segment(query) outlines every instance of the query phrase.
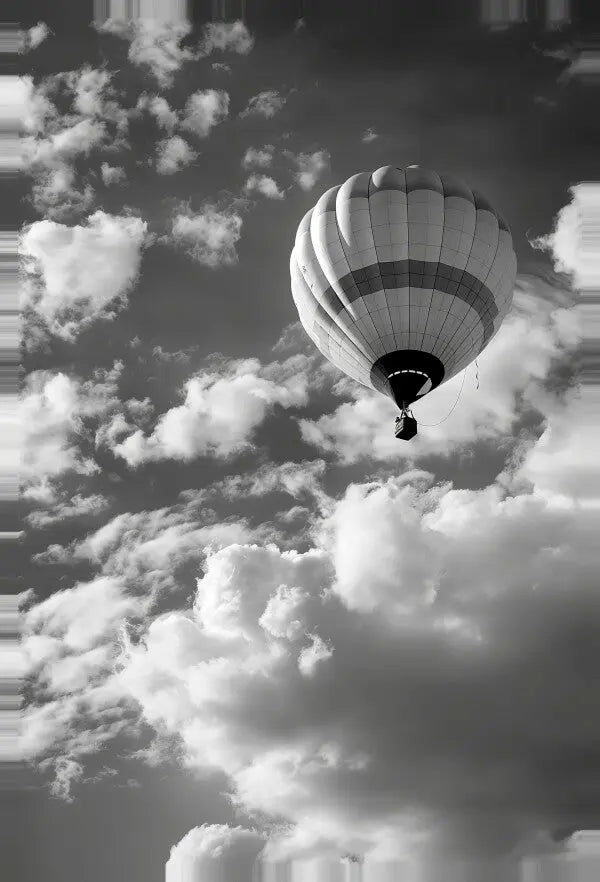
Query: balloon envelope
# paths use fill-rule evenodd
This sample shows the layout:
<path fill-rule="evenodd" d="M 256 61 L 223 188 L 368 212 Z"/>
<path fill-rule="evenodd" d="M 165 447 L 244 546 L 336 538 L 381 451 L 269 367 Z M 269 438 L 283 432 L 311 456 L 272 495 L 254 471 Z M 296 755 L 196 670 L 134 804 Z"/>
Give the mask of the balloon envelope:
<path fill-rule="evenodd" d="M 403 170 L 387 165 L 371 173 L 360 173 L 326 192 L 300 223 L 290 261 L 292 292 L 302 324 L 324 356 L 350 377 L 393 398 L 400 407 L 410 404 L 464 369 L 487 345 L 498 330 L 511 305 L 516 274 L 516 259 L 508 226 L 484 197 L 453 178 L 414 165 Z"/>

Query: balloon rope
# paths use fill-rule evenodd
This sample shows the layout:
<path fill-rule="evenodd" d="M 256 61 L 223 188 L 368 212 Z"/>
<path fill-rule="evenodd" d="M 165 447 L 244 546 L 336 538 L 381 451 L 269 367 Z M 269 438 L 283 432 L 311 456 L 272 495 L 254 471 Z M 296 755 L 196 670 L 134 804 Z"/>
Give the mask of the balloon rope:
<path fill-rule="evenodd" d="M 446 416 L 440 421 L 436 423 L 432 424 L 428 424 L 422 423 L 418 420 L 418 426 L 429 427 L 435 427 L 440 425 L 448 419 L 456 407 L 461 396 L 463 389 L 468 368 L 466 368 L 463 373 L 463 377 L 460 389 L 457 397 L 452 407 Z"/>

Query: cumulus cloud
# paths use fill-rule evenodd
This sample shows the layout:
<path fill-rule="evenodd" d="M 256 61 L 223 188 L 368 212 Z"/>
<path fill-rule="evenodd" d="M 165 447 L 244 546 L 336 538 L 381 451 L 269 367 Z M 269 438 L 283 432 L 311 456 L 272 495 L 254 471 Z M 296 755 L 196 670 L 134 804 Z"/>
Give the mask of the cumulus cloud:
<path fill-rule="evenodd" d="M 248 195 L 255 193 L 259 193 L 267 198 L 271 199 L 282 200 L 285 196 L 284 191 L 280 189 L 277 183 L 272 177 L 262 174 L 251 174 L 244 185 L 244 192 Z"/>
<path fill-rule="evenodd" d="M 261 531 L 251 531 L 240 518 L 227 522 L 216 522 L 214 512 L 204 509 L 198 493 L 194 499 L 164 510 L 121 513 L 90 535 L 65 547 L 54 545 L 37 558 L 38 562 L 67 563 L 85 562 L 97 572 L 90 581 L 77 583 L 36 604 L 34 595 L 25 600 L 22 646 L 32 691 L 24 722 L 23 754 L 54 775 L 53 790 L 64 799 L 71 799 L 71 788 L 81 777 L 86 757 L 101 750 L 105 744 L 123 733 L 135 733 L 139 712 L 114 673 L 126 634 L 140 625 L 160 599 L 162 603 L 181 586 L 182 574 L 191 563 L 198 566 L 208 547 L 215 551 L 234 542 L 247 542 L 263 535 Z M 79 768 L 78 775 L 64 775 L 74 762 Z"/>
<path fill-rule="evenodd" d="M 205 25 L 202 39 L 200 43 L 200 50 L 203 55 L 209 55 L 215 51 L 228 51 L 243 55 L 247 55 L 252 49 L 254 45 L 254 38 L 242 21 L 229 22 L 212 22 Z"/>
<path fill-rule="evenodd" d="M 265 90 L 250 98 L 246 107 L 240 114 L 241 118 L 255 115 L 264 117 L 268 119 L 274 117 L 283 107 L 287 99 L 275 90 Z"/>
<path fill-rule="evenodd" d="M 584 658 L 594 631 L 585 625 L 598 612 L 593 573 L 594 543 L 580 512 L 557 507 L 529 492 L 512 496 L 498 483 L 478 491 L 458 490 L 423 473 L 351 486 L 322 523 L 320 545 L 303 554 L 255 545 L 227 547 L 208 557 L 192 616 L 172 612 L 151 624 L 144 643 L 132 647 L 122 675 L 144 709 L 147 721 L 181 735 L 188 763 L 225 771 L 243 808 L 287 817 L 317 839 L 326 836 L 347 849 L 360 841 L 364 850 L 406 830 L 407 823 L 475 852 L 503 847 L 526 831 L 533 816 L 540 825 L 585 821 L 565 808 L 564 794 L 584 794 L 590 763 L 572 759 L 597 739 L 600 720 L 591 710 L 592 692 L 568 663 L 575 632 Z M 571 708 L 568 718 L 553 712 L 565 702 Z M 549 763 L 553 770 L 551 787 L 546 771 Z"/>
<path fill-rule="evenodd" d="M 38 221 L 26 227 L 21 239 L 21 248 L 26 274 L 25 303 L 46 325 L 52 333 L 66 340 L 73 341 L 82 330 L 98 319 L 109 319 L 127 303 L 127 295 L 138 275 L 147 226 L 141 219 L 131 216 L 115 216 L 98 210 L 81 225 L 68 226 L 49 220 Z"/>
<path fill-rule="evenodd" d="M 598 254 L 597 218 L 600 202 L 600 185 L 596 183 L 580 183 L 570 189 L 572 200 L 558 212 L 552 233 L 531 240 L 533 247 L 549 251 L 552 257 L 555 271 L 572 275 L 574 287 L 582 289 L 596 289 L 600 283 L 600 261 Z"/>
<path fill-rule="evenodd" d="M 26 377 L 19 410 L 20 421 L 24 431 L 23 479 L 26 498 L 52 504 L 56 493 L 49 482 L 69 471 L 85 475 L 99 471 L 93 458 L 82 451 L 81 440 L 87 437 L 89 421 L 103 419 L 118 403 L 116 382 L 123 365 L 118 365 L 113 371 L 97 374 L 94 380 L 85 382 L 66 374 L 41 371 L 31 373 Z"/>
<path fill-rule="evenodd" d="M 238 826 L 234 827 L 226 825 L 205 825 L 191 829 L 172 849 L 165 871 L 165 882 L 179 882 L 184 873 L 207 882 L 220 882 L 223 878 L 230 882 L 247 882 L 256 858 L 264 847 L 265 841 L 261 833 Z"/>
<path fill-rule="evenodd" d="M 195 92 L 187 100 L 181 122 L 182 128 L 195 134 L 201 138 L 206 138 L 212 129 L 227 118 L 229 110 L 229 94 L 222 90 L 207 89 Z"/>
<path fill-rule="evenodd" d="M 125 170 L 119 166 L 112 166 L 105 162 L 103 162 L 101 166 L 101 174 L 102 180 L 105 186 L 112 186 L 121 183 L 126 180 Z"/>
<path fill-rule="evenodd" d="M 324 150 L 318 150 L 311 153 L 301 153 L 295 154 L 286 150 L 286 155 L 296 167 L 295 179 L 297 184 L 304 190 L 308 191 L 312 190 L 319 179 L 324 172 L 329 166 L 330 158 L 328 151 Z"/>
<path fill-rule="evenodd" d="M 30 76 L 22 79 L 23 104 L 23 124 L 26 134 L 22 141 L 24 167 L 34 182 L 31 199 L 37 211 L 49 217 L 60 219 L 69 215 L 89 210 L 94 200 L 94 193 L 88 181 L 81 181 L 77 166 L 78 160 L 100 150 L 112 150 L 126 144 L 125 137 L 128 127 L 128 113 L 119 103 L 112 82 L 112 74 L 105 70 L 85 66 L 79 70 L 53 75 L 34 85 Z M 60 113 L 54 102 L 57 96 L 61 103 L 66 99 L 70 104 L 70 112 Z"/>
<path fill-rule="evenodd" d="M 198 155 L 182 137 L 175 135 L 158 143 L 156 150 L 157 154 L 156 167 L 158 173 L 162 175 L 172 175 L 194 162 Z"/>
<path fill-rule="evenodd" d="M 140 18 L 133 22 L 126 22 L 109 19 L 97 28 L 102 33 L 108 33 L 129 41 L 128 59 L 131 63 L 144 69 L 153 76 L 162 88 L 169 88 L 173 83 L 176 74 L 185 64 L 198 58 L 198 52 L 182 44 L 192 29 L 188 22 L 144 18 Z"/>
<path fill-rule="evenodd" d="M 26 31 L 24 35 L 24 42 L 23 51 L 31 51 L 39 47 L 45 40 L 49 38 L 52 32 L 48 25 L 44 22 L 38 22 L 38 23 Z"/>
<path fill-rule="evenodd" d="M 173 217 L 170 241 L 178 247 L 182 248 L 191 258 L 206 266 L 213 268 L 237 263 L 238 259 L 236 245 L 240 238 L 243 219 L 235 209 L 220 209 L 217 205 L 206 203 L 197 214 L 193 212 L 188 205 L 181 206 L 178 213 Z"/>
<path fill-rule="evenodd" d="M 381 460 L 414 460 L 431 454 L 448 455 L 472 443 L 507 437 L 527 406 L 534 410 L 540 406 L 546 379 L 553 364 L 567 357 L 580 338 L 579 318 L 569 306 L 569 298 L 543 282 L 524 278 L 517 285 L 512 312 L 479 360 L 479 389 L 476 384 L 474 367 L 468 368 L 466 377 L 459 375 L 415 405 L 414 412 L 420 425 L 419 434 L 407 445 L 398 444 L 393 432 L 393 421 L 397 411 L 391 399 L 344 380 L 340 387 L 353 401 L 341 404 L 336 410 L 313 421 L 301 421 L 303 438 L 323 450 L 331 451 L 344 462 L 354 462 L 362 458 Z"/>
<path fill-rule="evenodd" d="M 272 164 L 275 150 L 273 145 L 267 144 L 260 148 L 248 148 L 242 160 L 242 168 L 249 169 L 253 167 L 266 168 Z"/>
<path fill-rule="evenodd" d="M 178 113 L 170 107 L 169 103 L 164 97 L 155 95 L 150 95 L 143 93 L 138 99 L 136 106 L 137 111 L 147 111 L 155 120 L 157 124 L 171 134 L 178 122 Z"/>
<path fill-rule="evenodd" d="M 170 409 L 160 417 L 151 435 L 147 436 L 140 430 L 127 437 L 113 448 L 115 454 L 123 458 L 130 466 L 135 467 L 147 461 L 166 459 L 189 461 L 201 456 L 211 455 L 220 458 L 227 458 L 252 446 L 252 438 L 255 431 L 275 406 L 292 407 L 305 403 L 308 391 L 307 359 L 295 357 L 283 363 L 263 366 L 255 358 L 225 363 L 213 370 L 205 370 L 185 382 L 183 403 Z"/>

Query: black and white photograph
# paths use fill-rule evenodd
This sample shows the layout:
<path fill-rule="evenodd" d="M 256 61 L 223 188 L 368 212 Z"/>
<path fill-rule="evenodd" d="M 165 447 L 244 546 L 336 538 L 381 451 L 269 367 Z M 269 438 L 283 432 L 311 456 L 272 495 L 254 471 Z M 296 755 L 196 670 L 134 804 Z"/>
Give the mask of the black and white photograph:
<path fill-rule="evenodd" d="M 25 0 L 2 14 L 0 92 L 2 187 L 0 641 L 1 879 L 5 882 L 600 882 L 600 3 L 596 0 Z"/>

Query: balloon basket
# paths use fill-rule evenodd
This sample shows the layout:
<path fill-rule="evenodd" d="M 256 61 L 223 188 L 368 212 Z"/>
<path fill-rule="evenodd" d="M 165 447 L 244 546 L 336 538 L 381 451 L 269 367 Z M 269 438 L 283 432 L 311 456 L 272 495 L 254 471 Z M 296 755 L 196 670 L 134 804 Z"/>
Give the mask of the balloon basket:
<path fill-rule="evenodd" d="M 402 440 L 411 440 L 417 433 L 417 422 L 415 418 L 404 413 L 402 416 L 396 418 L 395 427 L 395 438 Z"/>

